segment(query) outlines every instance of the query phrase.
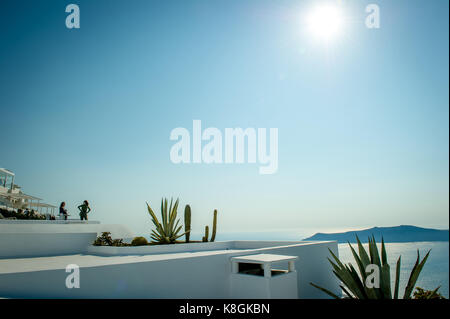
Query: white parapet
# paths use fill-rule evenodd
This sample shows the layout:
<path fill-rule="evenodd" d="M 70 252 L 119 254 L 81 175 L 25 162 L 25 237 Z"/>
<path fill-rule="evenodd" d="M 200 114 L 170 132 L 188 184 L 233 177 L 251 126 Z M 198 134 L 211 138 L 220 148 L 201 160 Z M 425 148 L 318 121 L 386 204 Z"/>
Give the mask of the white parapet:
<path fill-rule="evenodd" d="M 95 232 L 79 232 L 75 233 L 0 233 L 0 258 L 9 258 L 32 257 L 50 256 L 65 255 L 69 254 L 82 253 L 86 252 L 86 247 L 88 243 L 92 243 L 95 239 L 97 235 Z"/>
<path fill-rule="evenodd" d="M 65 221 L 31 220 L 0 220 L 0 258 L 38 257 L 39 256 L 53 256 L 71 254 L 86 253 L 88 248 L 101 232 L 111 232 L 111 236 L 115 238 L 128 238 L 133 237 L 133 233 L 126 227 L 122 225 L 102 224 L 97 221 L 83 221 L 69 220 Z"/>
<path fill-rule="evenodd" d="M 339 286 L 328 260 L 330 248 L 337 255 L 337 242 L 326 242 L 228 241 L 229 242 L 196 243 L 181 245 L 164 245 L 138 247 L 101 247 L 101 256 L 95 254 L 93 249 L 87 254 L 46 257 L 13 259 L 0 259 L 0 296 L 11 298 L 236 298 L 231 285 L 232 269 L 231 258 L 262 254 L 272 254 L 298 257 L 289 268 L 295 269 L 283 275 L 273 276 L 270 289 L 271 295 L 264 298 L 284 298 L 296 296 L 300 298 L 329 298 L 326 294 L 311 286 L 310 282 L 323 286 L 339 295 Z M 65 271 L 68 265 L 79 265 L 80 288 L 66 288 L 66 280 L 70 274 Z M 130 249 L 128 255 L 123 255 L 126 248 Z M 179 252 L 181 247 L 186 248 L 185 252 Z M 250 275 L 242 280 L 252 280 Z M 293 291 L 295 284 L 298 291 Z M 194 248 L 198 243 L 198 251 Z M 125 248 L 119 251 L 115 248 Z"/>

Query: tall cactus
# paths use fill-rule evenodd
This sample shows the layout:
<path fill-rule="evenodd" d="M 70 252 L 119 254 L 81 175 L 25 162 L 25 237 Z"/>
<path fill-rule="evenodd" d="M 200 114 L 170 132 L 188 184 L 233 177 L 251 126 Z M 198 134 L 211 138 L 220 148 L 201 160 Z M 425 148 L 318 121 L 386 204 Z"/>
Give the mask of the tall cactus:
<path fill-rule="evenodd" d="M 186 239 L 186 243 L 189 243 L 190 239 L 191 223 L 191 209 L 189 205 L 186 205 L 185 208 L 184 216 L 185 222 L 185 230 L 186 234 L 185 235 Z"/>
<path fill-rule="evenodd" d="M 217 220 L 217 210 L 214 210 L 213 225 L 212 233 L 210 242 L 214 242 L 216 236 Z"/>
<path fill-rule="evenodd" d="M 209 232 L 209 227 L 207 226 L 205 226 L 205 235 L 202 239 L 203 242 L 208 242 Z"/>

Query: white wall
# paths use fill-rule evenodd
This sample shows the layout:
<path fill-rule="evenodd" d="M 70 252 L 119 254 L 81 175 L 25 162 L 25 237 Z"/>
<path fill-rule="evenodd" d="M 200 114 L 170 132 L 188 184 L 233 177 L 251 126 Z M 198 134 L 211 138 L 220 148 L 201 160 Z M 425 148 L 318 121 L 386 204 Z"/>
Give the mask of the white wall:
<path fill-rule="evenodd" d="M 158 254 L 171 253 L 191 252 L 234 249 L 234 241 L 228 241 L 226 242 L 219 242 L 193 243 L 170 245 L 149 245 L 130 247 L 120 247 L 98 246 L 92 246 L 88 247 L 87 252 L 94 255 L 113 256 L 138 255 Z"/>
<path fill-rule="evenodd" d="M 88 266 L 80 268 L 81 284 L 80 289 L 67 289 L 65 285 L 67 274 L 64 268 L 31 272 L 0 274 L 0 296 L 6 297 L 59 298 L 232 298 L 230 282 L 231 270 L 231 257 L 250 254 L 267 253 L 298 256 L 295 267 L 297 272 L 299 298 L 328 298 L 324 293 L 309 285 L 311 281 L 338 293 L 339 289 L 331 268 L 326 258 L 329 256 L 328 247 L 337 255 L 337 242 L 324 242 L 313 244 L 297 244 L 278 247 L 270 247 L 255 249 L 232 250 L 215 254 L 191 257 L 181 254 L 181 258 L 147 261 L 142 257 L 141 261 L 130 263 L 112 264 L 100 266 Z M 244 243 L 236 242 L 232 245 L 244 247 Z M 73 256 L 73 263 L 76 263 L 77 256 Z M 91 257 L 95 259 L 109 257 Z M 267 242 L 259 244 L 265 246 Z"/>
<path fill-rule="evenodd" d="M 115 225 L 101 224 L 98 222 L 91 222 L 75 223 L 71 221 L 48 221 L 26 220 L 0 220 L 0 258 L 12 258 L 36 256 L 55 256 L 63 254 L 71 254 L 86 253 L 87 249 L 101 232 L 108 231 L 114 238 L 133 237 L 134 235 L 128 228 L 122 225 Z"/>
<path fill-rule="evenodd" d="M 30 233 L 0 233 L 0 258 L 11 258 L 32 257 L 53 256 L 70 254 L 83 253 L 85 252 L 87 243 L 92 243 L 95 239 L 98 233 L 93 232 L 89 233 Z"/>
<path fill-rule="evenodd" d="M 59 233 L 94 232 L 99 233 L 107 231 L 110 232 L 113 238 L 130 238 L 134 237 L 134 233 L 126 226 L 118 224 L 101 224 L 97 221 L 80 221 L 70 220 L 66 221 L 62 220 L 53 221 L 45 220 L 42 221 L 38 220 L 0 220 L 0 233 Z"/>

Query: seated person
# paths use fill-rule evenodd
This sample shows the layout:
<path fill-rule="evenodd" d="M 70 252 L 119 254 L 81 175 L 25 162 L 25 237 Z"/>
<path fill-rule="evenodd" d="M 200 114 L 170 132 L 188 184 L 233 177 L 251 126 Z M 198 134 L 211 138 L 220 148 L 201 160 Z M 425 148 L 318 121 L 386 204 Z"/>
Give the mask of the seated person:
<path fill-rule="evenodd" d="M 65 202 L 62 202 L 60 205 L 59 212 L 60 216 L 61 216 L 65 219 L 63 220 L 67 220 L 68 214 L 67 209 L 65 209 Z"/>

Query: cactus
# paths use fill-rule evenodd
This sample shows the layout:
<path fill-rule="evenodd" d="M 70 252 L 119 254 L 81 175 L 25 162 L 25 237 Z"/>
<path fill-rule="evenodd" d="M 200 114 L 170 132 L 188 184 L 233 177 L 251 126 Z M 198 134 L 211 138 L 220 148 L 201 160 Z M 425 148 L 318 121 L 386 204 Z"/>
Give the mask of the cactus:
<path fill-rule="evenodd" d="M 202 239 L 203 242 L 208 242 L 209 232 L 209 227 L 207 226 L 205 226 L 205 235 Z"/>
<path fill-rule="evenodd" d="M 186 243 L 189 243 L 190 238 L 191 224 L 191 209 L 189 205 L 186 205 L 185 208 L 184 216 L 185 224 L 185 232 L 186 232 L 185 236 L 186 240 Z"/>
<path fill-rule="evenodd" d="M 209 241 L 214 242 L 216 236 L 217 220 L 217 210 L 214 210 L 213 225 L 211 239 L 211 240 Z"/>

